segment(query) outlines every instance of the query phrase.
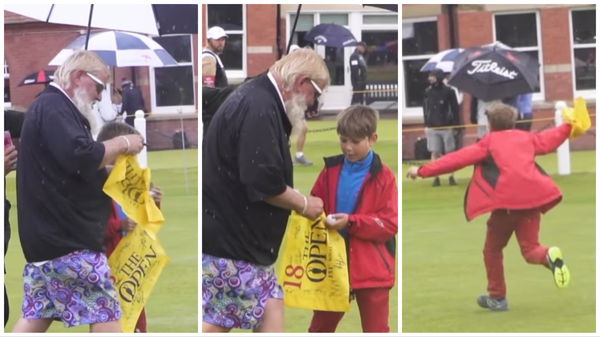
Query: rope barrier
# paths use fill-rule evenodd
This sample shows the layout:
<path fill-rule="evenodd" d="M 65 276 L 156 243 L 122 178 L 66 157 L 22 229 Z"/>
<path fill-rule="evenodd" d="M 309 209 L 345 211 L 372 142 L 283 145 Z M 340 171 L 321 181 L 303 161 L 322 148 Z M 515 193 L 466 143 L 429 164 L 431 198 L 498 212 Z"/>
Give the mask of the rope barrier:
<path fill-rule="evenodd" d="M 445 126 L 437 127 L 427 127 L 417 128 L 403 129 L 402 131 L 403 133 L 416 132 L 423 132 L 427 129 L 432 130 L 446 130 L 472 128 L 480 126 L 476 124 L 464 124 L 462 125 Z M 515 123 L 521 123 L 547 121 L 554 121 L 554 117 L 546 117 L 548 118 L 529 119 L 516 121 Z M 590 117 L 594 117 L 596 114 L 590 114 Z"/>

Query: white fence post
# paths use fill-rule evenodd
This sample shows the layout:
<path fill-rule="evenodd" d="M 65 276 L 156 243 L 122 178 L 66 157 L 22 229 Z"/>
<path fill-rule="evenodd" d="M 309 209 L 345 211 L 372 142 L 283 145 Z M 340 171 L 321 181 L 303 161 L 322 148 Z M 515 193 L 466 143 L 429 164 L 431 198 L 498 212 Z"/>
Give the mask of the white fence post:
<path fill-rule="evenodd" d="M 557 152 L 558 170 L 559 175 L 571 175 L 570 155 L 569 140 L 567 139 L 557 148 Z M 555 105 L 555 123 L 557 126 L 563 123 L 562 114 L 562 110 L 567 106 L 565 102 L 561 101 L 557 101 Z"/>
<path fill-rule="evenodd" d="M 141 134 L 145 142 L 147 143 L 146 130 L 146 120 L 144 116 L 144 112 L 141 110 L 137 110 L 135 113 L 134 126 L 137 131 Z M 147 168 L 147 144 L 137 156 L 138 162 L 141 168 Z"/>

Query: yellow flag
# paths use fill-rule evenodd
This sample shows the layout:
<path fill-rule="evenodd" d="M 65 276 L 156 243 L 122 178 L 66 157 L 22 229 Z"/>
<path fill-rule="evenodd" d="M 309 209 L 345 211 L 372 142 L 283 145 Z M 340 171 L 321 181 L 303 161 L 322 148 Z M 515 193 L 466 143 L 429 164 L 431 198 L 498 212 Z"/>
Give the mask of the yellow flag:
<path fill-rule="evenodd" d="M 119 243 L 109 258 L 109 263 L 119 297 L 123 315 L 120 322 L 123 332 L 133 332 L 139 316 L 153 289 L 155 284 L 168 260 L 167 256 L 157 237 L 157 233 L 164 223 L 164 217 L 156 205 L 150 193 L 150 170 L 141 168 L 134 156 L 125 156 L 121 155 L 117 160 L 102 190 L 121 206 L 126 215 L 136 223 L 134 230 L 128 233 Z"/>
<path fill-rule="evenodd" d="M 563 119 L 572 125 L 572 129 L 571 131 L 570 138 L 575 138 L 585 134 L 587 130 L 591 127 L 591 122 L 589 114 L 587 108 L 586 104 L 585 99 L 579 97 L 574 100 L 574 108 L 565 107 L 563 110 Z"/>
<path fill-rule="evenodd" d="M 164 222 L 164 217 L 154 202 L 150 193 L 150 169 L 142 169 L 134 156 L 123 156 L 119 156 L 102 190 L 119 204 L 122 208 L 126 215 L 139 225 L 143 226 L 153 234 L 156 234 Z"/>
<path fill-rule="evenodd" d="M 133 231 L 129 232 L 119 243 L 109 259 L 113 280 L 119 297 L 123 316 L 120 321 L 123 332 L 133 332 L 140 314 L 152 291 L 164 267 L 168 263 L 168 258 L 163 248 L 155 236 L 140 226 L 136 226 Z"/>
<path fill-rule="evenodd" d="M 283 242 L 284 248 L 280 258 L 279 273 L 278 279 L 284 290 L 284 304 L 288 306 L 316 310 L 344 312 L 350 309 L 350 294 L 345 243 L 343 238 L 336 230 L 328 230 L 325 223 L 325 214 L 315 220 L 311 220 L 292 211 L 287 227 Z"/>

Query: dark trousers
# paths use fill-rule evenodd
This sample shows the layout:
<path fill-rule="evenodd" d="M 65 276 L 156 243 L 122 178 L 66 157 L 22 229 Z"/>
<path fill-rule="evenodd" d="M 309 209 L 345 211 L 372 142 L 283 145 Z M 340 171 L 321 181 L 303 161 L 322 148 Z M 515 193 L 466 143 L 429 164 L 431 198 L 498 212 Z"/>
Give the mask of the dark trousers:
<path fill-rule="evenodd" d="M 356 297 L 358 307 L 360 312 L 361 322 L 363 332 L 389 332 L 389 288 L 369 288 L 365 289 L 355 289 L 354 293 Z M 318 311 L 314 311 L 313 317 L 309 328 L 309 332 L 335 332 L 337 326 L 344 315 L 344 312 Z"/>
<path fill-rule="evenodd" d="M 365 104 L 364 99 L 365 94 L 363 92 L 366 88 L 366 84 L 360 84 L 356 86 L 353 86 L 353 93 L 351 103 L 352 105 L 357 104 Z"/>
<path fill-rule="evenodd" d="M 487 222 L 487 230 L 486 239 L 483 252 L 488 282 L 488 292 L 491 297 L 496 298 L 502 298 L 506 296 L 506 286 L 503 267 L 503 249 L 507 244 L 513 232 L 515 233 L 522 255 L 527 262 L 531 264 L 536 264 L 547 265 L 547 260 L 546 256 L 548 247 L 541 245 L 539 241 L 540 221 L 540 211 L 537 209 L 529 210 L 499 210 L 493 211 Z"/>

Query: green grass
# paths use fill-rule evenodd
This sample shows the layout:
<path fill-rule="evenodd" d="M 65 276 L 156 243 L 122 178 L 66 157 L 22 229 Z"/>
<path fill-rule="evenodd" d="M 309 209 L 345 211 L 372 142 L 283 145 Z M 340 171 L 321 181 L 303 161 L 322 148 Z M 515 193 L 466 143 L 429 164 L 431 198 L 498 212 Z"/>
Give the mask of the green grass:
<path fill-rule="evenodd" d="M 572 152 L 572 174 L 568 176 L 556 176 L 556 155 L 538 157 L 538 162 L 557 182 L 564 195 L 563 202 L 542 217 L 540 241 L 548 245 L 560 245 L 572 275 L 571 283 L 567 289 L 557 289 L 548 270 L 543 267 L 528 265 L 521 256 L 516 241 L 513 237 L 504 251 L 505 274 L 508 288 L 509 311 L 505 312 L 492 312 L 479 308 L 474 299 L 486 291 L 486 279 L 482 256 L 487 214 L 468 223 L 463 216 L 463 196 L 473 168 L 466 168 L 457 172 L 458 186 L 447 186 L 447 177 L 442 178 L 442 186 L 434 190 L 431 186 L 432 179 L 409 181 L 403 178 L 402 199 L 403 248 L 402 265 L 403 284 L 402 311 L 403 332 L 518 332 L 522 333 L 537 332 L 595 332 L 595 286 L 596 282 L 595 253 L 595 152 Z M 404 164 L 403 173 L 409 167 Z"/>
<path fill-rule="evenodd" d="M 309 131 L 304 151 L 306 156 L 314 162 L 314 166 L 306 167 L 295 166 L 294 171 L 294 187 L 299 189 L 304 193 L 309 193 L 320 171 L 323 167 L 322 157 L 335 155 L 341 153 L 337 134 L 335 130 L 314 132 L 336 126 L 336 121 L 309 121 Z M 378 141 L 374 148 L 375 152 L 381 156 L 384 163 L 397 173 L 398 153 L 398 125 L 397 120 L 380 120 L 378 124 Z M 312 311 L 293 308 L 285 308 L 285 332 L 307 332 L 312 316 Z M 339 324 L 337 332 L 362 332 L 359 311 L 354 300 L 352 307 Z M 392 332 L 398 331 L 398 300 L 397 285 L 390 292 L 390 328 Z M 295 146 L 293 141 L 292 150 L 295 151 Z"/>
<path fill-rule="evenodd" d="M 198 211 L 198 150 L 186 150 L 184 151 L 171 151 L 149 152 L 148 157 L 149 166 L 152 170 L 152 181 L 163 190 L 164 196 L 162 204 L 162 211 L 166 220 L 164 226 L 159 233 L 159 238 L 170 259 L 156 285 L 146 307 L 149 332 L 183 332 L 194 333 L 198 331 Z M 22 287 L 22 273 L 25 262 L 18 239 L 17 218 L 17 208 L 15 190 L 15 173 L 7 175 L 6 183 L 8 199 L 12 201 L 14 207 L 11 211 L 12 236 L 5 262 L 7 270 L 5 277 L 11 308 L 11 316 L 5 331 L 10 331 L 20 314 L 20 308 L 23 294 Z M 88 327 L 84 326 L 68 329 L 58 322 L 54 322 L 48 332 L 88 332 Z"/>

